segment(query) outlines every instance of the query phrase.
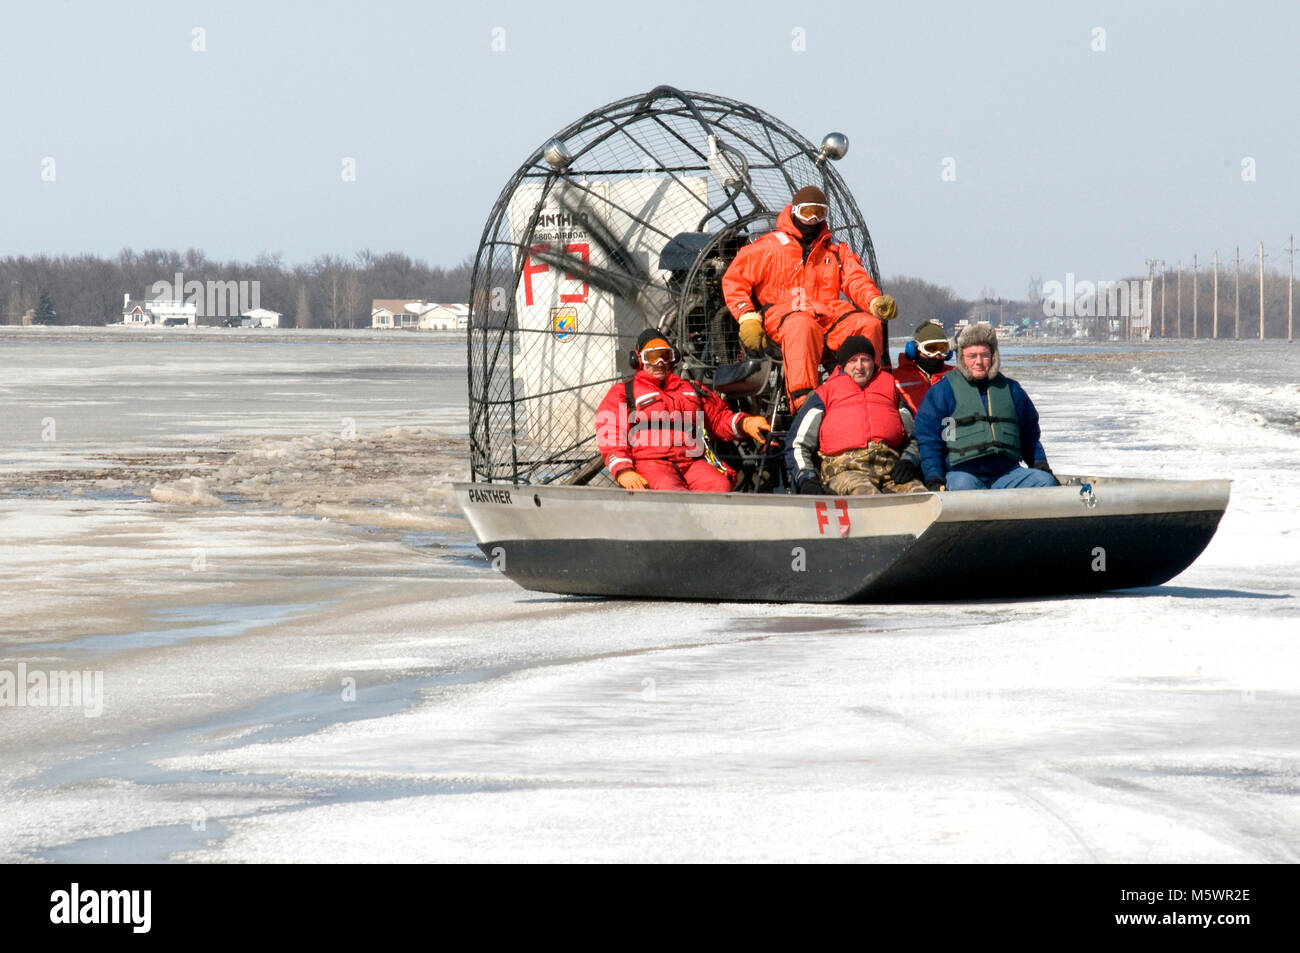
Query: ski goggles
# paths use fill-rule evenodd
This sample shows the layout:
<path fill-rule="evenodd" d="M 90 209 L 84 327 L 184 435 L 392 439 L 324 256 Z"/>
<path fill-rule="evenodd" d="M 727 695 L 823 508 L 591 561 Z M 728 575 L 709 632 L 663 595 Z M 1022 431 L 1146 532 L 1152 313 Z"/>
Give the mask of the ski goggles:
<path fill-rule="evenodd" d="M 828 214 L 828 205 L 823 203 L 800 203 L 792 206 L 792 212 L 795 217 L 808 224 L 814 224 L 825 220 Z"/>
<path fill-rule="evenodd" d="M 641 363 L 646 366 L 656 365 L 661 363 L 668 364 L 673 364 L 676 356 L 675 351 L 672 347 L 650 347 L 640 352 Z"/>
<path fill-rule="evenodd" d="M 920 354 L 928 358 L 941 358 L 946 356 L 950 348 L 947 339 L 938 339 L 917 343 L 917 350 Z"/>

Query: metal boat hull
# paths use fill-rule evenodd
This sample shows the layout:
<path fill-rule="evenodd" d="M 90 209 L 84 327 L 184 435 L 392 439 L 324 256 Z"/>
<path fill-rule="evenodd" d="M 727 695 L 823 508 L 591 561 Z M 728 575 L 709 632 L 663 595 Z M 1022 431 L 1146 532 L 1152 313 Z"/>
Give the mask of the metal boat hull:
<path fill-rule="evenodd" d="M 1077 477 L 1084 485 L 979 492 L 853 497 L 672 493 L 560 486 L 455 485 L 455 492 L 482 550 L 496 568 L 526 589 L 576 595 L 773 602 L 914 601 L 1080 593 L 1163 584 L 1187 567 L 1207 546 L 1228 503 L 1227 481 L 1164 481 Z"/>

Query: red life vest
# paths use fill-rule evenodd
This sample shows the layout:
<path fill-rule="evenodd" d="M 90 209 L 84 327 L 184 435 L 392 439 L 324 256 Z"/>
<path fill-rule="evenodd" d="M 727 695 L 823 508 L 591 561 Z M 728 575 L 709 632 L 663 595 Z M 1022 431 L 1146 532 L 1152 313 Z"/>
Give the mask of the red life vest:
<path fill-rule="evenodd" d="M 915 416 L 928 390 L 949 371 L 954 369 L 954 365 L 945 365 L 930 377 L 918 364 L 904 353 L 899 353 L 897 366 L 894 371 L 897 382 L 898 393 Z"/>
<path fill-rule="evenodd" d="M 905 433 L 896 402 L 896 381 L 888 371 L 878 370 L 864 389 L 860 388 L 840 367 L 816 392 L 825 407 L 819 435 L 819 452 L 824 456 L 867 447 L 870 442 L 879 441 L 897 449 L 903 445 Z"/>

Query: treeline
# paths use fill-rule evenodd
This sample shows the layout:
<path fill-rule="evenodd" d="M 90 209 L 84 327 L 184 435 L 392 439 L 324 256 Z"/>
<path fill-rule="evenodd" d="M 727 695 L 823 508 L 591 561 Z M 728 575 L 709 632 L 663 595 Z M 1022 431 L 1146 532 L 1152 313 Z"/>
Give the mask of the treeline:
<path fill-rule="evenodd" d="M 305 265 L 286 266 L 280 254 L 260 256 L 252 262 L 214 261 L 198 250 L 125 250 L 112 259 L 95 256 L 22 256 L 0 259 L 0 293 L 5 303 L 3 323 L 18 324 L 26 312 L 62 325 L 101 325 L 121 322 L 124 293 L 137 300 L 145 298 L 156 281 L 173 284 L 178 273 L 185 282 L 257 282 L 258 306 L 282 313 L 281 327 L 369 328 L 371 301 L 377 298 L 418 298 L 445 303 L 468 302 L 472 258 L 450 268 L 430 265 L 397 252 L 377 254 L 365 249 L 350 257 L 322 256 Z M 892 335 L 906 337 L 921 320 L 936 317 L 950 329 L 968 314 L 971 304 L 950 289 L 915 277 L 895 276 L 885 281 L 885 289 L 899 301 L 900 320 Z M 221 324 L 231 314 L 200 316 L 199 324 Z"/>
<path fill-rule="evenodd" d="M 397 252 L 378 254 L 365 249 L 350 257 L 322 256 L 305 265 L 287 266 L 280 254 L 265 254 L 250 262 L 217 262 L 195 248 L 182 253 L 170 250 L 125 251 L 110 259 L 90 255 L 22 256 L 0 259 L 0 295 L 5 303 L 3 323 L 18 324 L 28 310 L 54 324 L 103 325 L 122 321 L 123 294 L 143 300 L 157 281 L 173 284 L 178 273 L 185 282 L 256 282 L 258 306 L 282 313 L 281 327 L 369 327 L 372 298 L 413 298 L 446 303 L 467 302 L 472 264 L 469 259 L 451 268 L 432 266 Z M 222 324 L 229 315 L 203 315 L 199 324 Z"/>
<path fill-rule="evenodd" d="M 950 332 L 958 321 L 967 318 L 973 302 L 959 297 L 953 290 L 915 277 L 903 276 L 894 276 L 883 281 L 883 289 L 897 300 L 900 316 L 891 324 L 890 333 L 891 340 L 906 340 L 918 324 L 927 319 L 938 319 Z"/>

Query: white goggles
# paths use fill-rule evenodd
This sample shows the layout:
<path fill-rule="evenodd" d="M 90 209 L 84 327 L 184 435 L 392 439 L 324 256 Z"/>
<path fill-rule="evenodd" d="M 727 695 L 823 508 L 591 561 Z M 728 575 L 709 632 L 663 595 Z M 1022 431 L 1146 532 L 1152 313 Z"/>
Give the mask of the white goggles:
<path fill-rule="evenodd" d="M 643 365 L 650 366 L 661 364 L 670 365 L 676 362 L 676 351 L 670 346 L 648 347 L 640 352 L 640 358 Z"/>
<path fill-rule="evenodd" d="M 825 220 L 828 213 L 828 205 L 823 203 L 800 203 L 792 206 L 792 212 L 795 217 L 808 224 L 814 224 Z"/>

